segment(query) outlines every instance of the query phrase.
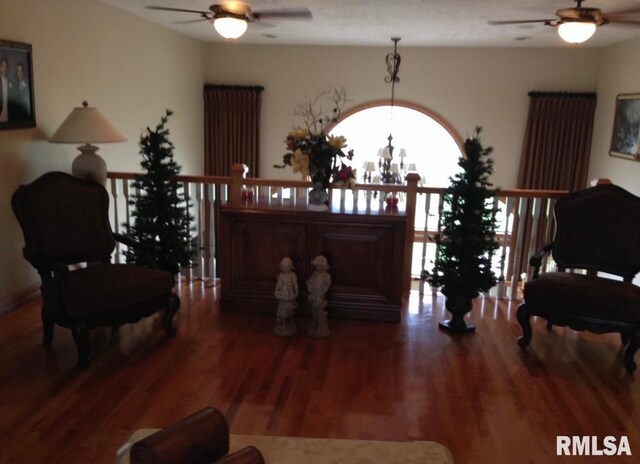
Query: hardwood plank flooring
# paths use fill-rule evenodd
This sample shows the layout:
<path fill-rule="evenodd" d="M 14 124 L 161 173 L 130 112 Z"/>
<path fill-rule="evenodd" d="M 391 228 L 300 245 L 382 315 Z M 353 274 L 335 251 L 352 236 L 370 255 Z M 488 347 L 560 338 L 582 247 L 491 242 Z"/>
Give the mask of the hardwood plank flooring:
<path fill-rule="evenodd" d="M 57 327 L 52 347 L 42 348 L 38 299 L 0 316 L 0 463 L 113 463 L 117 447 L 137 428 L 164 426 L 210 404 L 224 411 L 233 433 L 332 438 L 391 440 L 432 440 L 448 446 L 458 464 L 571 463 L 636 463 L 640 461 L 640 382 L 623 369 L 618 335 L 594 335 L 557 327 L 548 333 L 542 320 L 535 321 L 532 345 L 524 352 L 515 344 L 520 331 L 514 316 L 518 304 L 489 298 L 477 300 L 469 321 L 476 325 L 477 333 L 455 337 L 439 330 L 436 322 L 448 318 L 441 299 L 412 292 L 400 323 L 378 323 L 330 319 L 331 337 L 318 340 L 301 335 L 282 339 L 272 334 L 273 315 L 219 312 L 217 289 L 196 283 L 179 287 L 183 307 L 178 316 L 179 332 L 175 339 L 165 338 L 158 316 L 122 327 L 116 338 L 106 328 L 92 331 L 93 364 L 86 372 L 77 370 L 75 348 L 69 331 Z M 556 457 L 556 435 L 628 436 L 634 457 Z M 299 324 L 304 327 L 310 321 L 300 317 Z"/>

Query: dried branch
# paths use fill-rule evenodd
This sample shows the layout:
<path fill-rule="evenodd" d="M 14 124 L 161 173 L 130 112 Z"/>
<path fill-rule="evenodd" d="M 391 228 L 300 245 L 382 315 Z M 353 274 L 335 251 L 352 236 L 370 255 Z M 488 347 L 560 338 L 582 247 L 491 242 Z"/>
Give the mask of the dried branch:
<path fill-rule="evenodd" d="M 295 108 L 293 114 L 301 118 L 305 125 L 310 134 L 323 134 L 331 123 L 336 123 L 347 100 L 345 87 L 330 86 L 317 93 L 314 99 L 307 98 L 303 99 Z M 327 99 L 332 102 L 332 108 L 330 112 L 326 111 L 325 107 Z"/>

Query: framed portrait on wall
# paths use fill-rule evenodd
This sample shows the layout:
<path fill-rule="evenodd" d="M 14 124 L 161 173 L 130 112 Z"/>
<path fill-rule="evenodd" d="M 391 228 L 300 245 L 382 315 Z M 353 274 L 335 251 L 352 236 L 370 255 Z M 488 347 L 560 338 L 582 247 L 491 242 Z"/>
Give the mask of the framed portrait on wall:
<path fill-rule="evenodd" d="M 30 44 L 0 40 L 0 130 L 27 128 L 35 127 L 35 110 L 33 84 L 32 48 Z"/>
<path fill-rule="evenodd" d="M 619 94 L 616 99 L 616 103 L 611 145 L 609 153 L 612 156 L 622 157 L 634 160 L 640 160 L 639 154 L 640 150 L 640 94 Z"/>

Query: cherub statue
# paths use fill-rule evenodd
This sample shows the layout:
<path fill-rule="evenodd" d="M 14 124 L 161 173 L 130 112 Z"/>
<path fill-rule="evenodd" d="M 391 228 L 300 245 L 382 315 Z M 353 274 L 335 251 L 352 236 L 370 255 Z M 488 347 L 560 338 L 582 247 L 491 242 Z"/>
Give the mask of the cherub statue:
<path fill-rule="evenodd" d="M 308 293 L 308 299 L 311 305 L 313 319 L 311 324 L 308 329 L 308 336 L 315 338 L 327 337 L 330 333 L 327 320 L 327 314 L 325 310 L 327 303 L 325 296 L 331 285 L 331 278 L 328 272 L 329 266 L 326 257 L 319 255 L 314 258 L 311 263 L 315 268 L 315 270 L 306 282 Z"/>
<path fill-rule="evenodd" d="M 293 261 L 288 257 L 286 257 L 281 260 L 279 268 L 281 271 L 277 278 L 277 283 L 274 294 L 278 300 L 278 304 L 276 316 L 276 324 L 273 329 L 274 333 L 279 336 L 291 336 L 297 332 L 297 327 L 293 317 L 298 307 L 297 299 L 298 295 L 298 287 L 297 276 L 294 271 Z"/>

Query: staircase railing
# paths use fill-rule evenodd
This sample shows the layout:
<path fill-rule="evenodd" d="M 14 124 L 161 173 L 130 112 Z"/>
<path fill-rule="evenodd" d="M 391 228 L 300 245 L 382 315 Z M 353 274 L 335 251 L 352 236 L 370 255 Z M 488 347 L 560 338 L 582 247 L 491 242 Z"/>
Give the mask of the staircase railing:
<path fill-rule="evenodd" d="M 219 277 L 216 270 L 218 211 L 221 204 L 237 202 L 257 201 L 261 204 L 306 204 L 311 183 L 307 181 L 293 181 L 245 177 L 246 166 L 234 165 L 229 176 L 179 176 L 175 179 L 182 184 L 185 198 L 191 205 L 193 223 L 189 225 L 195 233 L 197 241 L 196 267 L 183 271 L 183 278 L 190 280 L 199 279 L 213 283 Z M 407 215 L 408 224 L 414 224 L 407 231 L 407 243 L 412 243 L 406 250 L 404 274 L 408 285 L 411 279 L 419 281 L 420 292 L 431 291 L 424 280 L 438 251 L 432 238 L 440 229 L 440 218 L 444 204 L 443 193 L 444 189 L 418 186 L 419 175 L 409 174 L 404 185 L 357 184 L 354 189 L 329 189 L 329 200 L 335 209 L 342 211 L 361 211 L 372 214 L 390 207 L 386 201 L 386 197 L 398 197 L 398 212 Z M 500 298 L 517 299 L 521 297 L 519 291 L 528 272 L 528 258 L 537 248 L 552 239 L 555 228 L 553 206 L 557 198 L 568 192 L 562 191 L 538 190 L 500 190 L 494 201 L 494 209 L 498 223 L 497 237 L 501 248 L 493 255 L 493 268 L 500 281 L 493 292 Z M 133 182 L 139 173 L 109 172 L 107 187 L 112 197 L 111 217 L 114 230 L 123 233 L 132 219 L 131 201 L 135 193 Z M 115 259 L 121 261 L 121 249 L 117 247 Z"/>

